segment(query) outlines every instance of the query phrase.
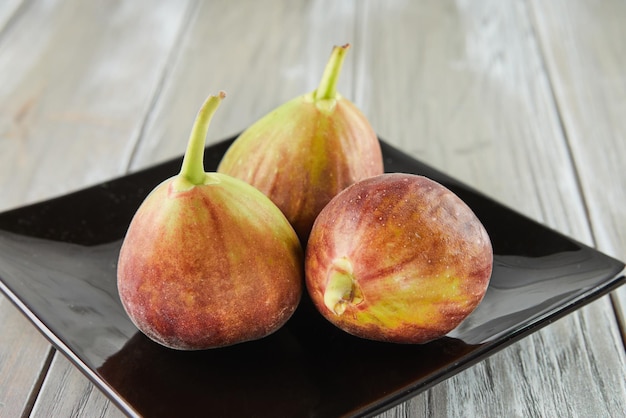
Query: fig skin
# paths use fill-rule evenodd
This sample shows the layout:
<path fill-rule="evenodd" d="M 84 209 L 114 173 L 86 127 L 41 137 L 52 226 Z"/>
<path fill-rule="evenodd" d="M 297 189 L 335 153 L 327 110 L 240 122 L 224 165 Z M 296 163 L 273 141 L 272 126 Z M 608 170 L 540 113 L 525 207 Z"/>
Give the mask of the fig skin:
<path fill-rule="evenodd" d="M 180 174 L 164 181 L 147 196 L 132 219 L 121 247 L 117 269 L 118 292 L 123 306 L 133 323 L 148 337 L 166 347 L 181 350 L 199 350 L 226 346 L 266 337 L 284 325 L 298 306 L 303 290 L 303 251 L 297 235 L 283 214 L 265 195 L 245 182 L 223 174 L 204 172 L 202 158 L 208 120 L 219 103 L 219 98 L 212 97 L 207 100 L 196 121 Z"/>
<path fill-rule="evenodd" d="M 265 337 L 283 326 L 297 308 L 302 292 L 302 251 L 297 237 L 286 219 L 267 197 L 244 182 L 215 173 L 210 175 L 210 184 L 176 192 L 173 179 L 164 182 L 149 195 L 132 220 L 120 253 L 118 269 L 118 290 L 126 311 L 137 327 L 149 337 L 167 347 L 184 350 L 194 350 L 221 347 Z"/>
<path fill-rule="evenodd" d="M 217 171 L 242 179 L 262 191 L 281 209 L 305 244 L 315 219 L 324 206 L 340 191 L 357 181 L 383 173 L 383 161 L 379 140 L 368 120 L 354 104 L 336 92 L 335 86 L 344 56 L 350 45 L 334 48 L 320 85 L 315 91 L 295 98 L 285 103 L 261 118 L 242 133 L 228 149 L 218 167 Z"/>
<path fill-rule="evenodd" d="M 337 195 L 321 212 L 314 224 L 306 250 L 305 263 L 305 279 L 308 292 L 316 308 L 327 320 L 348 333 L 366 339 L 397 343 L 423 343 L 442 337 L 455 328 L 479 305 L 488 287 L 493 265 L 493 253 L 490 239 L 483 225 L 467 205 L 456 195 L 440 184 L 423 176 L 395 173 L 377 176 L 354 184 Z"/>

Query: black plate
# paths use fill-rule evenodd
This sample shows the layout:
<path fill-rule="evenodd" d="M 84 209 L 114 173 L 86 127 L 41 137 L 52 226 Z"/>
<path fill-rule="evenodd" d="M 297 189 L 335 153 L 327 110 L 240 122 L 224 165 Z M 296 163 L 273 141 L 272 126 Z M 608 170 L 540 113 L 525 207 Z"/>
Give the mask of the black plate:
<path fill-rule="evenodd" d="M 430 387 L 624 283 L 623 263 L 532 221 L 382 142 L 386 171 L 423 174 L 447 186 L 465 200 L 483 222 L 493 241 L 495 263 L 491 283 L 482 305 L 463 323 L 445 338 L 423 345 L 398 345 L 367 341 L 348 335 L 326 322 L 305 298 L 286 326 L 265 339 L 220 349 L 197 352 L 179 352 L 159 346 L 140 334 L 123 311 L 116 289 L 116 263 L 120 244 L 131 218 L 144 197 L 159 182 L 179 172 L 181 158 L 65 196 L 0 214 L 0 288 L 54 345 L 129 415 L 162 416 L 324 417 L 374 415 Z M 213 171 L 233 139 L 206 148 L 205 160 L 206 170 Z"/>

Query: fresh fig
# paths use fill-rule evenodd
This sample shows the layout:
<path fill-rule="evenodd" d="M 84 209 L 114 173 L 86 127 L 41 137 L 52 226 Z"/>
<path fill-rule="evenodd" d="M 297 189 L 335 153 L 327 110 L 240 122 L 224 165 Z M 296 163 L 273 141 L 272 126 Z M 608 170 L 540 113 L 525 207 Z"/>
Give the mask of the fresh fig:
<path fill-rule="evenodd" d="M 317 309 L 329 321 L 350 334 L 367 339 L 399 343 L 423 343 L 443 336 L 456 327 L 479 305 L 487 289 L 493 267 L 493 253 L 490 239 L 484 227 L 474 213 L 458 196 L 442 185 L 423 176 L 396 173 L 381 175 L 358 182 L 338 194 L 322 211 L 314 223 L 306 251 L 305 264 L 306 287 Z"/>
<path fill-rule="evenodd" d="M 204 172 L 203 162 L 205 137 L 213 114 L 225 95 L 221 93 L 207 99 L 197 116 L 179 174 L 164 181 L 149 194 L 134 215 L 122 244 L 118 265 L 118 291 L 123 305 L 131 320 L 146 336 L 167 347 L 183 350 L 196 350 L 226 346 L 261 338 L 274 332 L 288 320 L 298 305 L 303 289 L 303 252 L 296 233 L 280 210 L 263 194 L 248 184 L 224 174 Z"/>
<path fill-rule="evenodd" d="M 356 181 L 383 173 L 383 161 L 378 138 L 367 119 L 354 104 L 337 93 L 336 86 L 345 55 L 351 45 L 335 46 L 318 88 L 312 92 L 293 99 L 275 109 L 253 124 L 239 136 L 229 148 L 221 161 L 217 171 L 242 179 L 262 191 L 281 209 L 305 244 L 316 216 L 337 193 Z"/>

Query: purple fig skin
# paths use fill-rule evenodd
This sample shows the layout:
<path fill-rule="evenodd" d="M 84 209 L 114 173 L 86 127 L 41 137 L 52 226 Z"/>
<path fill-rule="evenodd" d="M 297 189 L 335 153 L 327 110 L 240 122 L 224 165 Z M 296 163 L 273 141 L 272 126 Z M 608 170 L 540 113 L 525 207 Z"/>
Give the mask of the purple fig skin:
<path fill-rule="evenodd" d="M 325 318 L 344 331 L 361 338 L 396 343 L 423 343 L 442 337 L 455 328 L 479 305 L 488 287 L 493 267 L 493 253 L 490 239 L 483 225 L 468 206 L 449 189 L 423 176 L 396 173 L 381 175 L 358 182 L 341 192 L 323 209 L 314 224 L 306 250 L 305 263 L 305 277 L 307 289 L 316 307 Z"/>
<path fill-rule="evenodd" d="M 267 197 L 244 182 L 221 174 L 206 174 L 205 184 L 181 189 L 174 178 L 165 181 L 152 191 L 140 207 L 131 222 L 121 249 L 118 266 L 118 292 L 129 317 L 144 334 L 164 346 L 181 350 L 196 350 L 221 347 L 265 337 L 280 328 L 290 317 L 298 305 L 303 289 L 303 254 L 298 238 L 285 217 Z"/>
<path fill-rule="evenodd" d="M 379 140 L 367 119 L 355 105 L 331 89 L 330 94 L 318 94 L 319 90 L 296 98 L 280 106 L 260 119 L 241 134 L 226 152 L 217 170 L 243 180 L 257 188 L 265 194 L 281 209 L 296 231 L 301 240 L 305 244 L 315 219 L 324 206 L 341 190 L 358 181 L 384 172 L 382 155 Z M 348 49 L 349 45 L 333 49 L 334 54 Z"/>

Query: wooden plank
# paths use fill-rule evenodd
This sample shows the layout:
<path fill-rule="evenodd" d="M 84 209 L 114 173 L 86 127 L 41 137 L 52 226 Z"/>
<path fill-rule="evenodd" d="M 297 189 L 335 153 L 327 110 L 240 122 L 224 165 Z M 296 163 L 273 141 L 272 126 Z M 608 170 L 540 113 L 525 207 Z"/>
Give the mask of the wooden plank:
<path fill-rule="evenodd" d="M 0 328 L 0 416 L 21 416 L 23 412 L 30 409 L 34 400 L 31 395 L 33 391 L 37 391 L 42 376 L 47 370 L 47 360 L 52 353 L 52 348 L 45 339 L 11 303 L 4 296 L 0 296 L 0 317 L 2 321 Z M 24 6 L 24 2 L 20 0 L 11 0 L 0 3 L 0 44 L 19 18 L 19 13 Z M 21 347 L 17 351 L 16 347 Z"/>
<path fill-rule="evenodd" d="M 0 210 L 62 194 L 118 175 L 125 172 L 145 115 L 161 76 L 184 16 L 184 4 L 137 2 L 109 5 L 105 3 L 59 0 L 30 5 L 0 41 L 0 128 L 0 187 L 2 191 Z M 67 157 L 77 155 L 69 165 Z"/>
<path fill-rule="evenodd" d="M 53 349 L 47 341 L 3 295 L 0 300 L 0 417 L 20 417 L 23 411 L 31 409 L 33 400 L 31 393 L 38 391 L 41 377 L 47 370 L 48 357 L 52 355 Z"/>
<path fill-rule="evenodd" d="M 525 3 L 490 1 L 465 3 L 447 1 L 416 4 L 366 2 L 361 10 L 364 18 L 356 43 L 363 44 L 357 67 L 357 100 L 381 136 L 415 156 L 457 177 L 516 209 L 582 241 L 593 244 L 586 218 L 585 205 L 579 196 L 575 169 L 571 164 L 568 145 L 563 132 L 538 44 Z M 557 322 L 410 401 L 408 415 L 418 417 L 425 411 L 438 416 L 609 416 L 625 409 L 623 349 L 611 305 L 606 298 Z M 397 416 L 394 409 L 387 416 Z"/>
<path fill-rule="evenodd" d="M 3 31 L 0 40 L 0 141 L 0 211 L 62 194 L 124 173 L 148 109 L 179 31 L 184 22 L 187 2 L 127 2 L 117 3 L 59 0 L 28 3 L 10 22 L 10 30 Z M 37 395 L 40 373 L 47 371 L 50 346 L 5 298 L 0 300 L 0 416 L 19 416 L 30 409 L 30 403 Z M 54 385 L 47 384 L 43 396 L 45 403 L 47 390 L 54 390 Z M 56 385 L 64 385 L 66 381 L 57 381 Z"/>
<path fill-rule="evenodd" d="M 580 183 L 586 202 L 596 245 L 599 249 L 622 260 L 626 260 L 626 186 L 624 171 L 624 163 L 626 156 L 626 51 L 624 43 L 626 36 L 626 3 L 615 0 L 605 0 L 596 2 L 572 1 L 531 2 L 538 31 L 546 58 L 546 64 L 552 80 L 556 97 L 577 169 Z M 622 333 L 626 339 L 626 288 L 623 287 L 613 294 L 622 319 Z"/>
<path fill-rule="evenodd" d="M 178 54 L 149 120 L 132 163 L 132 170 L 183 154 L 191 127 L 197 111 L 207 95 L 224 90 L 227 96 L 213 120 L 207 138 L 207 144 L 235 135 L 272 109 L 297 96 L 315 90 L 333 46 L 349 42 L 354 34 L 354 2 L 337 2 L 331 1 L 299 2 L 275 0 L 270 8 L 266 3 L 246 1 L 239 8 L 217 2 L 201 2 L 190 28 L 178 50 Z M 347 96 L 351 95 L 349 78 L 355 58 L 349 56 L 344 65 L 345 76 L 340 78 L 340 91 Z"/>
<path fill-rule="evenodd" d="M 36 403 L 31 415 L 33 417 L 92 417 L 96 416 L 116 418 L 125 416 L 98 388 L 88 382 L 81 372 L 62 355 L 57 353 L 54 358 L 50 371 L 43 384 L 41 394 Z"/>

